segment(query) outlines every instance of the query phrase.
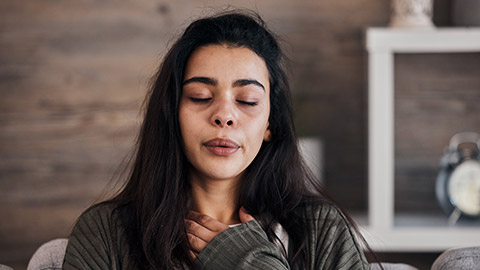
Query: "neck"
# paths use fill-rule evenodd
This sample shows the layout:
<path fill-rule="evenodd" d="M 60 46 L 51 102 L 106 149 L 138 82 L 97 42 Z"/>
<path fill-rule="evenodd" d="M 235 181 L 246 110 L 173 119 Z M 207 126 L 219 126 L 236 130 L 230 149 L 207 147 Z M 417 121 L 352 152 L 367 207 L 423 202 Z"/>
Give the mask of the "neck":
<path fill-rule="evenodd" d="M 240 179 L 216 180 L 212 180 L 203 178 L 193 174 L 191 178 L 192 196 L 192 204 L 191 206 L 192 210 L 196 211 L 209 216 L 225 224 L 230 225 L 240 223 L 238 212 L 240 206 L 238 205 L 239 187 Z"/>

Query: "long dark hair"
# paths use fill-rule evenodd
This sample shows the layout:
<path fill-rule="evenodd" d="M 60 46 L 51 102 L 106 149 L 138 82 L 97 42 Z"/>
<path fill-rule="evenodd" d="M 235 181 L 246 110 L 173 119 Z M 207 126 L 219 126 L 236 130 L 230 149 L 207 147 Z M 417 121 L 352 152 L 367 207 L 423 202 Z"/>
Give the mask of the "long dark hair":
<path fill-rule="evenodd" d="M 276 38 L 266 27 L 263 20 L 256 14 L 244 12 L 229 12 L 197 20 L 190 24 L 182 35 L 173 45 L 166 55 L 153 81 L 147 97 L 145 116 L 138 138 L 136 154 L 129 179 L 122 191 L 111 200 L 119 205 L 118 209 L 122 209 L 120 217 L 125 226 L 129 244 L 130 256 L 138 268 L 168 269 L 177 268 L 193 268 L 193 263 L 189 255 L 190 248 L 185 229 L 184 219 L 189 209 L 190 193 L 188 162 L 182 147 L 182 137 L 180 132 L 178 112 L 185 66 L 192 52 L 200 47 L 212 44 L 225 44 L 235 47 L 244 47 L 252 50 L 265 61 L 269 73 L 270 87 L 270 110 L 269 127 L 272 135 L 270 141 L 264 142 L 258 154 L 246 171 L 239 202 L 258 220 L 271 240 L 276 238 L 272 227 L 279 222 L 288 233 L 291 251 L 287 257 L 292 269 L 308 269 L 309 254 L 307 247 L 307 231 L 299 206 L 313 198 L 327 202 L 331 202 L 318 185 L 299 155 L 292 116 L 289 84 L 284 69 L 285 58 Z"/>

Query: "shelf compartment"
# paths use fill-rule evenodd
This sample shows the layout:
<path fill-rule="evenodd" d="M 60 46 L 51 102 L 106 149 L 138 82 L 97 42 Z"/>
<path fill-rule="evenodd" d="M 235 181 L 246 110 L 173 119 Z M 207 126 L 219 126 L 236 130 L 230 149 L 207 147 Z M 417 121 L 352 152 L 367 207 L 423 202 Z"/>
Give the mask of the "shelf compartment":
<path fill-rule="evenodd" d="M 395 213 L 394 204 L 394 70 L 395 53 L 447 53 L 480 52 L 480 28 L 469 28 L 423 29 L 419 30 L 405 29 L 369 28 L 366 34 L 366 43 L 369 54 L 369 196 L 368 222 L 359 222 L 365 237 L 375 251 L 442 251 L 452 247 L 480 245 L 480 225 L 466 226 L 461 225 L 452 227 L 447 226 L 446 218 L 430 216 L 426 213 L 423 218 L 418 216 L 403 216 Z"/>

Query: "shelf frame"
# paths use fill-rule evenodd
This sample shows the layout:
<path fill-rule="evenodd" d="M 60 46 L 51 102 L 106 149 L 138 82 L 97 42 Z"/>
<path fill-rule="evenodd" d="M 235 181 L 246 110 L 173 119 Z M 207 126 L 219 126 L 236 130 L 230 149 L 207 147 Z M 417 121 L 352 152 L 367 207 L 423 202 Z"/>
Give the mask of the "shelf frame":
<path fill-rule="evenodd" d="M 394 224 L 395 217 L 394 208 L 394 53 L 455 53 L 480 52 L 480 27 L 473 28 L 400 29 L 384 28 L 369 28 L 366 32 L 366 46 L 368 53 L 368 95 L 369 109 L 368 113 L 369 125 L 368 148 L 369 154 L 368 225 L 360 227 L 364 236 L 374 250 L 379 251 L 442 251 L 446 249 L 455 247 L 480 245 L 480 227 L 410 227 L 399 227 Z"/>

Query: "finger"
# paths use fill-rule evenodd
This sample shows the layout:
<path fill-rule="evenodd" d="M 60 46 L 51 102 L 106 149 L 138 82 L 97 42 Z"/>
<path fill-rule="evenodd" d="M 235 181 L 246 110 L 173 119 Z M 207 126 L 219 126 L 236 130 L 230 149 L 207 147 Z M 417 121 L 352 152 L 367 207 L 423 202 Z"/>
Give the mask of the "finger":
<path fill-rule="evenodd" d="M 189 253 L 192 259 L 195 260 L 197 258 L 198 254 L 198 253 L 195 252 L 190 250 Z"/>
<path fill-rule="evenodd" d="M 227 225 L 212 218 L 206 215 L 193 211 L 189 211 L 186 218 L 192 220 L 206 228 L 210 230 L 211 231 L 218 232 L 222 232 L 228 229 L 228 225 Z"/>
<path fill-rule="evenodd" d="M 203 240 L 207 242 L 207 243 L 211 241 L 215 236 L 219 234 L 219 232 L 212 231 L 194 221 L 187 219 L 185 219 L 185 225 L 187 233 L 190 233 Z"/>
<path fill-rule="evenodd" d="M 188 238 L 190 245 L 192 248 L 194 252 L 200 253 L 205 247 L 208 243 L 205 241 L 199 238 L 193 234 L 189 233 L 187 233 Z"/>
<path fill-rule="evenodd" d="M 239 217 L 242 223 L 246 223 L 250 221 L 254 220 L 254 217 L 247 213 L 244 207 L 242 206 L 239 211 Z"/>

